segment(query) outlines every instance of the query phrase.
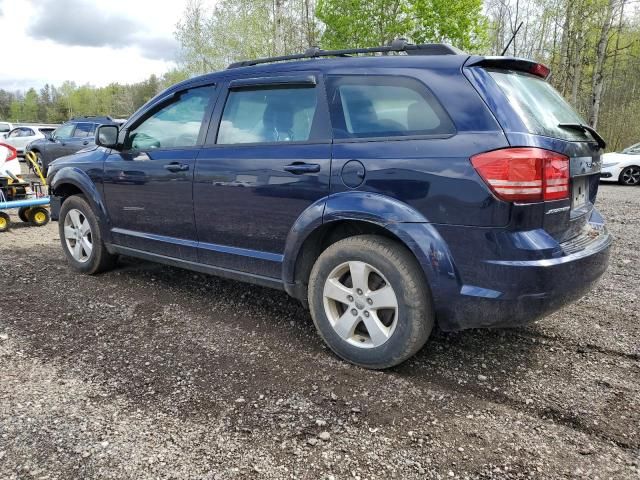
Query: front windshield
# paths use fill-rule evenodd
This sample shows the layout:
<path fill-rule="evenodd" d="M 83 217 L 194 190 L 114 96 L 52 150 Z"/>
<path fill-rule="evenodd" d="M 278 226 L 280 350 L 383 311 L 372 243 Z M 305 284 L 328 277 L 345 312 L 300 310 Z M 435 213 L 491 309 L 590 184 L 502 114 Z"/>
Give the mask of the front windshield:
<path fill-rule="evenodd" d="M 638 143 L 624 149 L 621 153 L 632 155 L 640 155 L 640 143 Z"/>

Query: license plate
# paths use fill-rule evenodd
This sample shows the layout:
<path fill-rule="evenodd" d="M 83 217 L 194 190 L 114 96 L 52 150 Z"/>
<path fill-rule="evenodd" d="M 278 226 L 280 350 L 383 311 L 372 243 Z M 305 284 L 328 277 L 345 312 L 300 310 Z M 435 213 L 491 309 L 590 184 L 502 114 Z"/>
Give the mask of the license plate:
<path fill-rule="evenodd" d="M 588 195 L 588 185 L 589 185 L 587 177 L 577 177 L 573 179 L 572 188 L 572 209 L 579 208 L 585 205 L 587 201 Z"/>

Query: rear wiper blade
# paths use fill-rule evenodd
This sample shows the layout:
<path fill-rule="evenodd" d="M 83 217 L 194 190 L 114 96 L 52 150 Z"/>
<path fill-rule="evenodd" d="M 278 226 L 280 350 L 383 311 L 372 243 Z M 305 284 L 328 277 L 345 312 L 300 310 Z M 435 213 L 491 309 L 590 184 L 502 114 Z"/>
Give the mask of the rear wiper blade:
<path fill-rule="evenodd" d="M 600 134 L 593 128 L 588 125 L 577 123 L 560 123 L 557 127 L 563 128 L 577 130 L 590 133 L 596 141 L 601 149 L 606 149 L 606 142 Z"/>

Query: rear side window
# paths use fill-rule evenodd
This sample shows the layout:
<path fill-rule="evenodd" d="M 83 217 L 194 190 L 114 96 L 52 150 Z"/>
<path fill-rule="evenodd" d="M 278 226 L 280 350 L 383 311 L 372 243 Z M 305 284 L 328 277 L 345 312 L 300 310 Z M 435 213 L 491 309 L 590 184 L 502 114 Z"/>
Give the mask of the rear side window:
<path fill-rule="evenodd" d="M 217 144 L 233 144 L 307 141 L 311 139 L 311 133 L 317 105 L 317 96 L 315 88 L 305 87 L 293 87 L 287 88 L 253 89 L 231 90 L 224 108 L 217 138 Z"/>
<path fill-rule="evenodd" d="M 417 80 L 405 77 L 387 76 L 370 76 L 351 75 L 347 76 L 328 76 L 330 106 L 334 137 L 339 139 L 354 138 L 406 136 L 425 135 L 447 136 L 455 133 L 455 127 L 445 111 L 425 86 Z"/>
<path fill-rule="evenodd" d="M 539 135 L 575 141 L 581 141 L 592 140 L 591 135 L 583 131 L 561 128 L 557 125 L 564 123 L 586 123 L 581 117 L 548 82 L 543 79 L 527 73 L 507 70 L 490 70 L 489 73 L 496 82 L 525 125 L 529 133 Z"/>

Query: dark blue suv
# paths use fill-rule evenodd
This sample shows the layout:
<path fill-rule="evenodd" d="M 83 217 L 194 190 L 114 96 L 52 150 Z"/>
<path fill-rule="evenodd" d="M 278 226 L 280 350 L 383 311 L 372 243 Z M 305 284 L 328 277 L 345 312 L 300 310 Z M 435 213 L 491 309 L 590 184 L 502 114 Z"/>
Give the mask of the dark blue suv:
<path fill-rule="evenodd" d="M 537 319 L 586 294 L 607 268 L 611 239 L 595 206 L 604 140 L 572 110 L 546 80 L 549 70 L 543 65 L 517 58 L 470 56 L 443 44 L 417 45 L 396 42 L 388 47 L 330 52 L 314 49 L 300 55 L 242 62 L 222 71 L 187 80 L 164 91 L 141 108 L 122 126 L 100 126 L 95 142 L 101 147 L 55 161 L 50 167 L 53 219 L 59 218 L 61 243 L 68 261 L 77 271 L 93 274 L 112 267 L 118 255 L 132 256 L 281 289 L 308 305 L 320 335 L 338 356 L 367 368 L 385 368 L 402 362 L 423 347 L 436 322 L 445 332 L 476 327 L 517 326 Z"/>

